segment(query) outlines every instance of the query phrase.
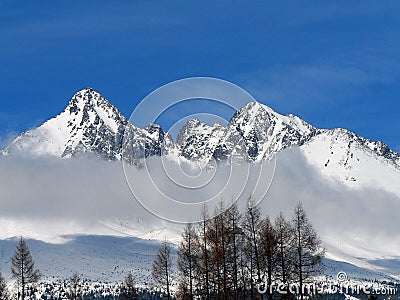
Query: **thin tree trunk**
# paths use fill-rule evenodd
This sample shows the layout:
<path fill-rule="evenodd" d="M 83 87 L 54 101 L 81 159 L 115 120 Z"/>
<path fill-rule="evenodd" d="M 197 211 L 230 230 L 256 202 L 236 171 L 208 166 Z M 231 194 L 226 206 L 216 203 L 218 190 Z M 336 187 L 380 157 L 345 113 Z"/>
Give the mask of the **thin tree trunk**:
<path fill-rule="evenodd" d="M 272 256 L 271 249 L 269 249 L 268 266 L 268 282 L 267 296 L 269 300 L 272 300 L 272 297 L 270 288 L 272 284 Z"/>
<path fill-rule="evenodd" d="M 253 258 L 251 254 L 250 263 L 250 290 L 251 300 L 255 299 L 254 298 L 254 294 L 253 281 L 253 267 L 254 269 Z"/>
<path fill-rule="evenodd" d="M 300 217 L 298 214 L 298 229 L 297 227 L 298 235 L 298 246 L 299 264 L 299 277 L 300 299 L 303 300 L 303 283 L 302 264 L 302 255 L 301 238 L 300 221 Z"/>
<path fill-rule="evenodd" d="M 21 266 L 21 284 L 22 288 L 21 295 L 22 298 L 20 299 L 24 300 L 25 296 L 25 286 L 24 269 L 24 258 L 22 255 Z"/>
<path fill-rule="evenodd" d="M 166 270 L 166 276 L 167 292 L 167 298 L 168 300 L 170 299 L 169 284 L 169 276 L 168 267 L 168 263 L 167 259 L 165 264 Z"/>
<path fill-rule="evenodd" d="M 233 224 L 232 223 L 233 229 L 233 247 L 234 265 L 234 276 L 233 280 L 234 288 L 234 294 L 235 300 L 238 300 L 238 282 L 237 275 L 238 277 L 237 260 L 237 251 L 236 246 L 237 248 L 236 241 L 236 226 L 235 217 L 234 214 L 232 218 Z"/>
<path fill-rule="evenodd" d="M 206 299 L 209 300 L 210 300 L 210 296 L 209 291 L 210 293 L 209 284 L 209 271 L 207 246 L 206 229 L 206 222 L 205 217 L 204 215 L 203 224 L 203 230 L 204 246 L 204 250 L 203 248 L 204 254 L 205 273 L 205 281 L 206 295 Z"/>
<path fill-rule="evenodd" d="M 280 234 L 280 257 L 281 261 L 282 275 L 282 279 L 283 283 L 286 283 L 285 265 L 284 256 L 283 237 L 282 230 L 279 231 L 281 231 Z"/>
<path fill-rule="evenodd" d="M 257 274 L 257 280 L 259 284 L 261 281 L 260 267 L 259 262 L 258 249 L 256 233 L 255 222 L 253 213 L 251 213 L 251 217 L 252 225 L 251 223 L 252 229 L 253 240 L 255 257 L 256 262 Z"/>
<path fill-rule="evenodd" d="M 242 292 L 242 296 L 244 300 L 246 299 L 246 281 L 244 267 L 243 260 L 243 256 L 241 255 L 240 259 L 240 263 L 242 275 L 242 290 L 243 288 Z"/>
<path fill-rule="evenodd" d="M 192 251 L 191 247 L 192 239 L 191 232 L 189 229 L 189 241 L 188 245 L 189 249 L 189 273 L 190 295 L 190 299 L 193 300 L 193 290 L 192 267 Z"/>

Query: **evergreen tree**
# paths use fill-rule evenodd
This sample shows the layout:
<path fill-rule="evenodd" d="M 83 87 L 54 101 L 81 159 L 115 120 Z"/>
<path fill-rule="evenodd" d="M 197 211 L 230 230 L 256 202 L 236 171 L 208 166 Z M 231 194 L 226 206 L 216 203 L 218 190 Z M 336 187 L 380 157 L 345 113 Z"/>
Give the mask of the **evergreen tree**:
<path fill-rule="evenodd" d="M 27 284 L 32 284 L 36 283 L 40 280 L 41 276 L 40 272 L 35 267 L 33 259 L 31 255 L 28 247 L 25 240 L 21 237 L 14 254 L 11 259 L 11 270 L 12 278 L 16 280 L 19 288 L 21 288 L 20 299 L 25 300 L 26 288 Z"/>
<path fill-rule="evenodd" d="M 167 242 L 161 243 L 161 245 L 152 266 L 152 276 L 156 283 L 161 285 L 167 295 L 167 299 L 170 299 L 170 293 L 171 275 L 172 265 L 171 250 L 171 246 Z"/>
<path fill-rule="evenodd" d="M 321 242 L 316 232 L 308 219 L 301 203 L 299 202 L 295 209 L 294 215 L 292 220 L 292 224 L 294 237 L 293 241 L 294 253 L 293 265 L 294 267 L 294 274 L 299 284 L 300 299 L 303 300 L 304 295 L 303 286 L 304 282 L 311 277 L 317 274 L 321 271 L 321 262 L 324 255 L 324 250 L 321 245 Z"/>

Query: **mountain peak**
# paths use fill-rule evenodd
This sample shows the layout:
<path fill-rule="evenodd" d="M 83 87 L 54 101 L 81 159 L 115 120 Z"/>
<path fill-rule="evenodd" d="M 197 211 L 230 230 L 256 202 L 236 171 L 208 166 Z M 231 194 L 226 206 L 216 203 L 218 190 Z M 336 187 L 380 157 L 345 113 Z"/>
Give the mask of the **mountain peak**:
<path fill-rule="evenodd" d="M 85 101 L 89 101 L 93 99 L 93 97 L 98 96 L 98 95 L 101 96 L 99 92 L 95 91 L 93 88 L 89 87 L 77 91 L 72 97 L 71 100 L 75 99 L 79 99 Z"/>
<path fill-rule="evenodd" d="M 47 154 L 62 157 L 78 156 L 86 153 L 92 155 L 96 155 L 109 160 L 115 159 L 121 143 L 118 138 L 120 134 L 124 129 L 127 122 L 126 118 L 107 100 L 99 93 L 91 88 L 86 88 L 77 92 L 73 95 L 64 111 L 55 117 L 47 121 L 39 127 L 35 129 L 22 134 L 7 147 L 6 153 L 25 153 L 32 156 Z"/>
<path fill-rule="evenodd" d="M 66 110 L 69 110 L 71 114 L 74 113 L 76 114 L 79 110 L 89 109 L 95 107 L 104 106 L 113 107 L 110 102 L 103 97 L 100 93 L 96 91 L 92 88 L 88 87 L 77 92 L 73 95 L 67 106 Z"/>
<path fill-rule="evenodd" d="M 261 103 L 257 101 L 253 101 L 248 103 L 238 111 L 251 111 L 255 113 L 259 112 L 260 111 L 265 111 L 269 113 L 276 114 L 276 112 L 271 108 L 267 105 Z"/>

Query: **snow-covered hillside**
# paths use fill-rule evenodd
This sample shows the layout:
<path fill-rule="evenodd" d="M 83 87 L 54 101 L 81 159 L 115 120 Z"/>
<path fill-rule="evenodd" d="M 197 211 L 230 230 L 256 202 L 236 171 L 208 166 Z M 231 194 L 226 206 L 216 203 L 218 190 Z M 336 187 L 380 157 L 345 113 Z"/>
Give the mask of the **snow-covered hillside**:
<path fill-rule="evenodd" d="M 96 281 L 115 282 L 122 281 L 127 272 L 132 272 L 136 279 L 138 284 L 143 286 L 151 283 L 151 266 L 159 246 L 159 242 L 155 241 L 126 236 L 84 235 L 63 236 L 65 242 L 54 244 L 28 238 L 27 242 L 37 266 L 47 279 L 68 279 L 73 272 L 78 272 L 84 278 Z M 361 279 L 393 280 L 393 278 L 382 272 L 353 264 L 343 263 L 327 258 L 324 262 L 326 275 L 334 278 L 339 271 L 346 272 L 350 278 Z M 2 241 L 0 245 L 0 269 L 7 278 L 11 277 L 10 270 L 10 259 L 14 252 L 19 238 L 10 238 Z M 174 267 L 176 271 L 176 262 L 177 256 L 175 247 L 172 243 Z"/>
<path fill-rule="evenodd" d="M 382 189 L 391 192 L 400 196 L 400 181 L 399 154 L 388 149 L 387 146 L 380 142 L 373 142 L 357 135 L 345 129 L 334 129 L 332 130 L 326 130 L 313 138 L 301 147 L 309 162 L 319 170 L 321 174 L 330 179 L 337 180 L 350 187 L 358 188 L 373 187 Z"/>
<path fill-rule="evenodd" d="M 122 281 L 128 272 L 132 272 L 139 284 L 144 285 L 151 282 L 151 266 L 159 246 L 159 242 L 131 237 L 121 237 L 98 235 L 77 235 L 73 236 L 64 236 L 64 243 L 53 244 L 31 239 L 27 241 L 34 259 L 38 267 L 46 278 L 50 278 L 65 279 L 70 277 L 73 272 L 79 272 L 85 278 L 96 281 Z M 11 238 L 2 241 L 0 245 L 0 267 L 3 274 L 7 277 L 11 277 L 10 270 L 11 265 L 10 259 L 15 250 L 19 238 Z M 176 253 L 174 250 L 173 259 L 176 260 Z"/>

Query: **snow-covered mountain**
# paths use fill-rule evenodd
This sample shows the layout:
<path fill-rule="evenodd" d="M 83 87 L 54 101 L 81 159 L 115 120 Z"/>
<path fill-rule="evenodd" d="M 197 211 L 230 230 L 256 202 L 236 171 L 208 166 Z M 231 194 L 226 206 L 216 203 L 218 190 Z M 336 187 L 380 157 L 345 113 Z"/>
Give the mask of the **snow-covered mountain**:
<path fill-rule="evenodd" d="M 375 142 L 359 136 L 345 129 L 319 129 L 309 124 L 300 118 L 291 114 L 286 116 L 279 114 L 267 106 L 256 102 L 251 102 L 235 113 L 226 127 L 216 124 L 211 126 L 194 119 L 188 121 L 178 134 L 176 142 L 159 125 L 151 124 L 144 128 L 139 128 L 129 122 L 109 101 L 89 87 L 76 93 L 69 102 L 64 111 L 37 128 L 21 134 L 2 152 L 6 155 L 21 155 L 32 157 L 47 155 L 59 157 L 70 157 L 88 155 L 107 160 L 125 160 L 135 165 L 144 157 L 166 155 L 173 158 L 183 157 L 187 160 L 207 163 L 212 159 L 221 161 L 233 158 L 241 160 L 258 162 L 266 159 L 286 148 L 297 146 L 303 151 L 309 162 L 320 170 L 323 175 L 340 181 L 350 186 L 361 186 L 375 184 L 398 194 L 397 186 L 400 169 L 400 154 L 390 149 L 380 141 Z M 386 180 L 376 179 L 377 168 Z"/>
<path fill-rule="evenodd" d="M 123 158 L 132 163 L 145 156 L 160 155 L 163 148 L 167 151 L 173 145 L 171 137 L 162 131 L 159 125 L 151 124 L 145 128 L 141 129 L 128 122 L 118 109 L 102 96 L 91 88 L 87 88 L 76 93 L 69 102 L 64 111 L 57 116 L 47 121 L 38 128 L 25 132 L 15 139 L 2 153 L 7 154 L 14 154 L 30 156 L 38 156 L 49 155 L 59 157 L 69 157 L 89 155 L 98 157 L 107 160 L 119 160 Z"/>

